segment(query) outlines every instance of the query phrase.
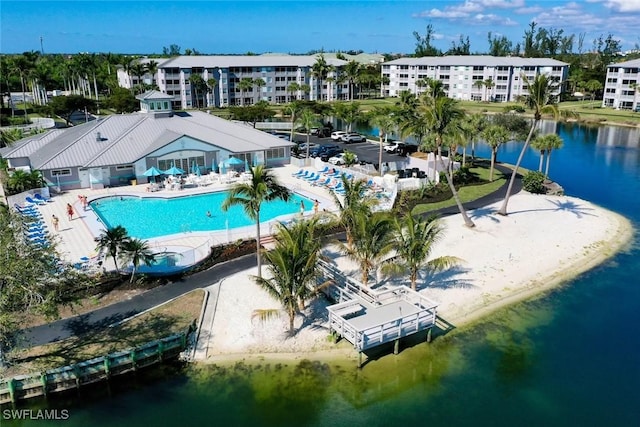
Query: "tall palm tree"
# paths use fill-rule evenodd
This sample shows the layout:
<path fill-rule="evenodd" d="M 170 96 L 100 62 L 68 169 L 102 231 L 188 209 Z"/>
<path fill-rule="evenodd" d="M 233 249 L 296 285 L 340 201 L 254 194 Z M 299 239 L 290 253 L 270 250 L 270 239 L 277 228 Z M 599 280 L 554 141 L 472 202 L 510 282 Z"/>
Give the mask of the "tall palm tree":
<path fill-rule="evenodd" d="M 119 225 L 115 227 L 109 228 L 101 233 L 98 238 L 96 250 L 106 250 L 108 255 L 112 257 L 117 272 L 119 271 L 117 261 L 117 256 L 123 248 L 126 243 L 130 239 L 127 231 L 123 226 Z"/>
<path fill-rule="evenodd" d="M 371 113 L 370 119 L 369 121 L 371 125 L 377 127 L 379 131 L 379 157 L 378 161 L 380 177 L 384 174 L 382 164 L 383 146 L 383 142 L 386 137 L 393 129 L 397 127 L 397 117 L 395 117 L 392 111 L 387 108 L 376 108 Z"/>
<path fill-rule="evenodd" d="M 146 72 L 150 74 L 151 78 L 151 84 L 154 88 L 155 86 L 155 77 L 158 70 L 158 62 L 154 61 L 155 60 L 150 60 L 146 65 Z"/>
<path fill-rule="evenodd" d="M 265 86 L 266 86 L 266 82 L 262 78 L 258 78 L 253 80 L 253 85 L 256 86 L 257 90 L 258 97 L 258 101 L 262 99 L 261 96 L 261 88 Z"/>
<path fill-rule="evenodd" d="M 24 114 L 25 123 L 28 122 L 28 117 L 26 97 L 26 82 L 29 75 L 33 67 L 25 55 L 18 55 L 13 58 L 12 62 L 10 62 L 11 71 L 19 76 L 21 84 L 22 90 Z"/>
<path fill-rule="evenodd" d="M 491 125 L 484 130 L 482 134 L 487 144 L 491 149 L 491 157 L 490 170 L 489 181 L 492 182 L 493 180 L 493 173 L 499 147 L 510 140 L 510 135 L 508 131 L 503 126 L 497 125 Z"/>
<path fill-rule="evenodd" d="M 385 261 L 382 271 L 386 273 L 397 274 L 409 273 L 412 290 L 417 290 L 417 277 L 419 271 L 425 269 L 429 271 L 441 271 L 449 268 L 459 263 L 461 259 L 451 256 L 443 256 L 433 259 L 429 258 L 435 244 L 441 240 L 443 229 L 437 217 L 433 216 L 427 218 L 413 217 L 410 213 L 406 213 L 403 219 L 395 218 L 393 225 L 393 236 L 392 245 L 396 255 Z"/>
<path fill-rule="evenodd" d="M 237 86 L 240 91 L 241 95 L 241 105 L 244 106 L 244 92 L 253 88 L 254 82 L 253 84 L 253 79 L 249 78 L 242 78 L 238 84 Z"/>
<path fill-rule="evenodd" d="M 295 316 L 304 306 L 304 302 L 312 295 L 314 286 L 319 274 L 317 263 L 322 245 L 321 240 L 317 238 L 316 228 L 317 224 L 316 219 L 296 222 L 289 226 L 282 224 L 278 226 L 276 233 L 275 248 L 265 253 L 265 260 L 268 265 L 267 269 L 271 275 L 269 279 L 258 276 L 253 278 L 256 282 L 260 286 L 283 305 L 289 317 L 289 331 L 292 336 L 295 332 L 294 327 Z M 265 319 L 277 315 L 278 310 L 254 310 L 254 317 Z"/>
<path fill-rule="evenodd" d="M 311 75 L 315 77 L 317 82 L 317 100 L 321 102 L 323 100 L 323 96 L 322 92 L 323 88 L 323 82 L 331 71 L 333 71 L 333 67 L 327 63 L 323 53 L 321 52 L 316 58 L 316 62 L 312 65 L 311 70 Z"/>
<path fill-rule="evenodd" d="M 343 70 L 344 76 L 348 82 L 349 86 L 348 91 L 348 97 L 351 102 L 354 98 L 354 85 L 357 80 L 358 76 L 360 72 L 360 65 L 357 61 L 353 60 L 345 65 Z"/>
<path fill-rule="evenodd" d="M 484 87 L 484 81 L 482 80 L 475 80 L 472 86 L 472 87 L 476 88 L 481 89 Z M 485 98 L 482 95 L 481 94 L 481 99 Z"/>
<path fill-rule="evenodd" d="M 138 78 L 138 87 L 141 94 L 143 91 L 144 83 L 142 78 L 146 73 L 146 69 L 145 65 L 139 62 L 132 64 L 130 71 Z"/>
<path fill-rule="evenodd" d="M 207 93 L 211 94 L 211 98 L 208 101 L 207 106 L 215 106 L 215 88 L 216 88 L 218 84 L 218 80 L 215 78 L 210 78 L 206 81 L 207 87 Z"/>
<path fill-rule="evenodd" d="M 302 105 L 298 101 L 293 101 L 283 107 L 283 113 L 289 116 L 291 125 L 290 134 L 290 141 L 293 142 L 294 140 L 294 135 L 295 125 L 298 119 L 298 115 L 303 109 Z"/>
<path fill-rule="evenodd" d="M 443 138 L 446 133 L 451 134 L 459 131 L 459 127 L 460 120 L 464 117 L 464 113 L 459 106 L 458 102 L 450 98 L 441 96 L 432 99 L 422 96 L 419 108 L 420 113 L 424 114 L 429 125 L 430 130 L 433 134 L 437 153 L 438 160 L 442 170 L 446 170 L 442 157 Z M 471 227 L 475 225 L 468 216 L 461 202 L 458 194 L 453 182 L 453 176 L 449 173 L 445 173 L 446 178 L 453 196 L 466 226 Z M 449 161 L 454 161 L 450 157 Z"/>
<path fill-rule="evenodd" d="M 544 160 L 546 152 L 546 141 L 540 136 L 534 137 L 530 144 L 532 148 L 538 151 L 539 151 L 540 155 L 539 160 L 539 165 L 538 172 L 542 173 L 543 165 Z"/>
<path fill-rule="evenodd" d="M 308 108 L 304 108 L 297 117 L 297 122 L 304 127 L 307 136 L 306 141 L 306 161 L 308 161 L 310 152 L 310 134 L 311 128 L 318 125 L 319 121 L 316 115 L 312 110 Z"/>
<path fill-rule="evenodd" d="M 261 164 L 250 169 L 251 179 L 248 183 L 238 183 L 232 186 L 227 197 L 221 206 L 222 210 L 226 212 L 231 206 L 238 205 L 242 206 L 246 215 L 256 222 L 256 234 L 258 277 L 262 277 L 261 268 L 261 258 L 260 243 L 261 239 L 260 226 L 260 213 L 262 203 L 279 199 L 281 200 L 288 201 L 291 195 L 290 190 L 280 184 L 276 178 Z"/>
<path fill-rule="evenodd" d="M 131 238 L 124 241 L 119 254 L 120 259 L 125 262 L 131 262 L 133 266 L 130 281 L 132 283 L 137 269 L 141 263 L 148 265 L 152 264 L 155 260 L 155 255 L 151 250 L 147 241 L 135 238 Z"/>
<path fill-rule="evenodd" d="M 291 102 L 294 95 L 295 94 L 299 91 L 300 91 L 300 86 L 297 82 L 293 82 L 288 85 L 286 90 L 290 93 L 289 98 L 290 102 Z M 296 96 L 296 100 L 297 98 L 297 94 Z"/>
<path fill-rule="evenodd" d="M 342 198 L 338 197 L 333 191 L 331 193 L 334 203 L 338 210 L 336 222 L 343 227 L 344 227 L 347 241 L 347 246 L 352 246 L 356 237 L 354 229 L 359 217 L 372 215 L 372 209 L 377 203 L 377 199 L 367 195 L 366 190 L 366 184 L 364 180 L 351 180 L 342 175 L 341 179 L 344 192 Z"/>
<path fill-rule="evenodd" d="M 560 114 L 556 102 L 556 97 L 555 93 L 559 86 L 558 81 L 544 74 L 539 74 L 531 81 L 522 73 L 521 78 L 527 89 L 528 95 L 525 101 L 526 105 L 533 110 L 534 117 L 527 137 L 518 158 L 512 173 L 502 206 L 497 213 L 506 217 L 508 203 L 519 168 L 525 153 L 536 130 L 542 118 L 542 114 L 551 114 L 556 120 Z"/>
<path fill-rule="evenodd" d="M 359 264 L 361 274 L 361 281 L 365 286 L 368 285 L 369 275 L 372 270 L 376 269 L 393 248 L 392 239 L 393 222 L 387 213 L 380 212 L 376 212 L 370 215 L 360 215 L 355 217 L 352 231 L 354 240 L 351 245 L 340 244 L 340 248 L 345 255 Z"/>
<path fill-rule="evenodd" d="M 491 99 L 488 96 L 487 98 L 487 94 L 488 90 L 490 95 L 491 92 L 491 89 L 496 86 L 492 78 L 489 78 L 485 80 L 484 79 L 483 84 L 485 88 L 485 100 L 488 101 Z"/>

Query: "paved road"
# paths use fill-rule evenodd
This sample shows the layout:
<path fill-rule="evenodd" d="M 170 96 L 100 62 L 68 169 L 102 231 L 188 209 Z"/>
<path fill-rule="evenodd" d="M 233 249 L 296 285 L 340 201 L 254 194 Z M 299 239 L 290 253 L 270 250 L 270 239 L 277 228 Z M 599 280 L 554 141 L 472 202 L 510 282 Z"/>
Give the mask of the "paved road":
<path fill-rule="evenodd" d="M 60 320 L 44 325 L 24 330 L 24 347 L 39 345 L 57 341 L 93 330 L 102 328 L 146 310 L 194 289 L 203 288 L 218 282 L 226 277 L 249 268 L 256 266 L 255 255 L 249 255 L 217 265 L 207 270 L 186 277 L 182 280 L 149 290 L 128 300 L 119 302 L 82 315 Z M 476 209 L 494 203 L 503 199 L 506 193 L 507 183 L 495 192 L 477 200 L 463 204 L 467 210 Z M 442 216 L 446 216 L 458 213 L 457 206 L 436 211 Z M 515 181 L 513 193 L 519 192 L 521 188 L 521 178 Z M 498 169 L 508 174 L 510 169 L 497 164 Z"/>

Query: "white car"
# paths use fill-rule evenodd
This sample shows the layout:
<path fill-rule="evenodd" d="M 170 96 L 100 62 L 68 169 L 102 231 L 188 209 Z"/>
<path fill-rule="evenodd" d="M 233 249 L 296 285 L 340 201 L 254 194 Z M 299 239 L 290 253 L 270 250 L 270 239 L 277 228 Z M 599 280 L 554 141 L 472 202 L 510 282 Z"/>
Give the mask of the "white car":
<path fill-rule="evenodd" d="M 388 153 L 395 153 L 398 149 L 399 148 L 401 143 L 396 141 L 397 142 L 392 142 L 388 144 L 383 146 L 384 151 L 385 151 Z"/>
<path fill-rule="evenodd" d="M 328 159 L 328 162 L 335 165 L 342 165 L 346 163 L 344 157 L 346 153 L 340 153 L 335 156 Z M 358 159 L 356 155 L 354 155 L 354 163 L 358 163 Z"/>
<path fill-rule="evenodd" d="M 330 136 L 332 140 L 340 141 L 338 140 L 340 140 L 342 136 L 347 134 L 347 132 L 343 131 L 333 131 Z"/>

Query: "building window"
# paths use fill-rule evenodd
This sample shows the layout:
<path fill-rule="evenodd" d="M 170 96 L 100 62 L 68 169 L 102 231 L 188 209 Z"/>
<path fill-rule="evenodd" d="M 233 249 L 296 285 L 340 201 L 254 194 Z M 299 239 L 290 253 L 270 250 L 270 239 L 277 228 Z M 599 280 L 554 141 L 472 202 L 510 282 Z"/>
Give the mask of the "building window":
<path fill-rule="evenodd" d="M 52 170 L 51 173 L 52 176 L 71 176 L 71 170 L 69 169 L 61 169 L 59 170 Z"/>
<path fill-rule="evenodd" d="M 285 158 L 285 148 L 280 147 L 282 148 L 278 148 L 266 150 L 266 158 L 267 160 L 274 159 L 280 159 Z"/>
<path fill-rule="evenodd" d="M 116 170 L 128 170 L 133 169 L 133 165 L 118 165 L 120 166 L 116 166 Z"/>

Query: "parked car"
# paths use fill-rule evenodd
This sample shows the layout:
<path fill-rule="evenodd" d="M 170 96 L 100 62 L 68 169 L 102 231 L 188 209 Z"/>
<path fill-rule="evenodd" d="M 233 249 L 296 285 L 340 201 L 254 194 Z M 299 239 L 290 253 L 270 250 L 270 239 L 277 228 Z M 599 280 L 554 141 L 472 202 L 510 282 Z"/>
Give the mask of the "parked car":
<path fill-rule="evenodd" d="M 341 165 L 346 164 L 345 159 L 344 160 L 345 153 L 339 153 L 334 156 L 329 158 L 328 162 L 333 164 L 336 165 Z M 354 155 L 354 163 L 358 163 L 358 159 L 356 155 Z"/>
<path fill-rule="evenodd" d="M 395 141 L 393 142 L 383 146 L 383 150 L 387 152 L 388 153 L 396 153 L 399 147 L 405 143 L 399 141 Z"/>
<path fill-rule="evenodd" d="M 343 131 L 335 131 L 331 133 L 331 139 L 336 141 L 340 141 L 342 136 L 347 134 L 347 132 Z"/>
<path fill-rule="evenodd" d="M 342 135 L 340 139 L 343 143 L 347 144 L 355 142 L 366 142 L 366 137 L 358 133 L 353 132 Z"/>
<path fill-rule="evenodd" d="M 344 152 L 341 148 L 331 148 L 323 152 L 319 156 L 321 160 L 326 162 L 330 160 L 330 159 L 340 155 Z"/>
<path fill-rule="evenodd" d="M 322 127 L 324 128 L 312 128 L 310 134 L 321 138 L 328 137 L 331 135 L 331 129 L 327 127 Z"/>
<path fill-rule="evenodd" d="M 332 149 L 340 149 L 340 146 L 336 145 L 325 145 L 323 146 L 318 146 L 311 150 L 310 155 L 312 157 L 320 157 L 326 152 Z"/>
<path fill-rule="evenodd" d="M 401 156 L 405 157 L 410 154 L 418 151 L 418 146 L 414 144 L 401 143 L 396 150 L 396 153 Z"/>

